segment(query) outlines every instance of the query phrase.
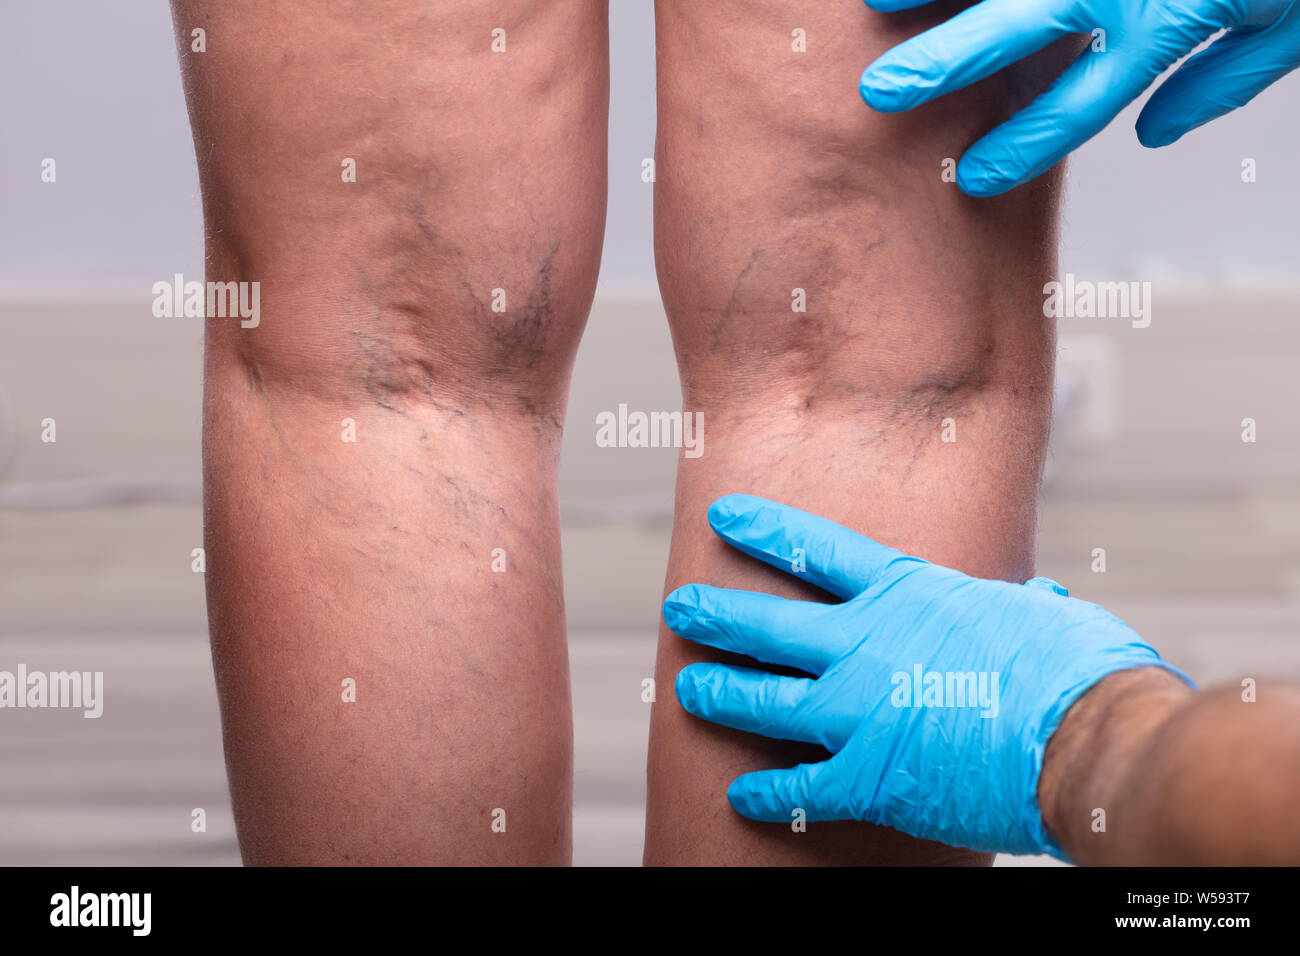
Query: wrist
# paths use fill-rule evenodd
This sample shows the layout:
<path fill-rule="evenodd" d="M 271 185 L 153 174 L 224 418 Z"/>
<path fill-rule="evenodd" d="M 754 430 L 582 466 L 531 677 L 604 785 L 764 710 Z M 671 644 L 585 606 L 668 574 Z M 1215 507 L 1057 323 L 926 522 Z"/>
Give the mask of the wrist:
<path fill-rule="evenodd" d="M 1120 793 L 1143 744 L 1196 692 L 1181 679 L 1163 668 L 1143 667 L 1114 672 L 1099 680 L 1074 702 L 1046 745 L 1036 793 L 1045 829 L 1073 862 L 1084 864 L 1101 861 L 1111 847 L 1106 839 L 1105 816 Z"/>

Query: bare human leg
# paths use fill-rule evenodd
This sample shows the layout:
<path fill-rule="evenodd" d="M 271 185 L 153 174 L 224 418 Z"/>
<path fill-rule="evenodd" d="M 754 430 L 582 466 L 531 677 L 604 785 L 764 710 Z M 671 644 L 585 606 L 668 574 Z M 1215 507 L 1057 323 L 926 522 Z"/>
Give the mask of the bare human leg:
<path fill-rule="evenodd" d="M 704 413 L 704 454 L 679 463 L 675 522 L 666 591 L 691 581 L 827 600 L 828 596 L 726 548 L 707 527 L 707 505 L 725 492 L 755 493 L 824 515 L 903 550 L 984 577 L 1023 580 L 1032 575 L 1037 490 L 1050 417 L 1054 330 L 1042 317 L 1041 287 L 1054 273 L 1058 171 L 996 200 L 971 200 L 942 178 L 943 164 L 1027 100 L 1026 91 L 1063 66 L 1070 53 L 1065 43 L 1016 68 L 906 115 L 876 115 L 856 97 L 857 76 L 879 52 L 960 9 L 948 4 L 885 17 L 856 2 L 658 0 L 659 124 L 656 199 L 656 261 L 681 373 L 684 409 Z M 809 824 L 806 831 L 744 820 L 726 803 L 726 787 L 739 773 L 825 758 L 817 748 L 762 739 L 695 720 L 663 691 L 652 716 L 645 860 L 651 864 L 987 864 L 988 855 L 917 841 L 891 830 L 852 822 Z M 666 690 L 686 663 L 729 658 L 679 639 L 662 626 L 656 680 Z M 796 52 L 796 28 L 806 35 L 806 52 Z"/>
<path fill-rule="evenodd" d="M 551 0 L 431 4 L 395 0 L 318 4 L 175 0 L 173 5 L 203 187 L 210 281 L 260 282 L 260 324 L 244 329 L 238 319 L 209 318 L 205 351 L 204 452 L 209 614 L 228 768 L 242 853 L 247 863 L 567 863 L 571 856 L 572 740 L 555 488 L 558 448 L 571 365 L 594 289 L 604 218 L 608 62 L 605 0 Z M 194 29 L 205 30 L 203 53 L 191 49 Z"/>

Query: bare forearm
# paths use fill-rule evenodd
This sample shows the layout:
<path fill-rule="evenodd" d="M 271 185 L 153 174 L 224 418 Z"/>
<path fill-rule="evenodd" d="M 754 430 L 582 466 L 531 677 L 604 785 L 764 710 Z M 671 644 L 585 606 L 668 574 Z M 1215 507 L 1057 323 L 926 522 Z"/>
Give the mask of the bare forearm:
<path fill-rule="evenodd" d="M 1117 673 L 1103 680 L 1075 704 L 1048 745 L 1038 790 L 1047 828 L 1074 861 L 1081 864 L 1232 865 L 1294 864 L 1300 857 L 1300 822 L 1292 811 L 1300 791 L 1300 687 L 1279 682 L 1261 682 L 1255 700 L 1244 700 L 1242 688 L 1229 685 L 1198 694 L 1164 671 L 1147 669 Z"/>

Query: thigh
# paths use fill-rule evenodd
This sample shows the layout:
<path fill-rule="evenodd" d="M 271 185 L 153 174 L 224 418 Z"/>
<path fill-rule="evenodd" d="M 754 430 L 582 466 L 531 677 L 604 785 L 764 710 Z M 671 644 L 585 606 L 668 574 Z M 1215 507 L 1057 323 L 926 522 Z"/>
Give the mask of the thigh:
<path fill-rule="evenodd" d="M 608 85 L 607 0 L 471 0 L 454 3 L 390 0 L 308 3 L 174 1 L 174 11 L 203 190 L 210 272 L 262 282 L 262 309 L 276 317 L 251 334 L 225 323 L 211 328 L 208 345 L 305 385 L 335 386 L 370 369 L 369 387 L 398 396 L 430 379 L 456 386 L 472 375 L 479 391 L 499 377 L 507 393 L 519 382 L 546 384 L 571 360 L 594 288 L 604 224 Z M 192 29 L 206 30 L 204 53 L 191 50 Z M 338 375 L 323 379 L 325 359 Z"/>
<path fill-rule="evenodd" d="M 943 178 L 944 165 L 1034 97 L 1066 63 L 1078 43 L 1069 39 L 981 83 L 904 114 L 876 114 L 856 93 L 859 73 L 884 50 L 960 11 L 966 3 L 941 2 L 889 15 L 870 10 L 859 0 L 723 0 L 706 4 L 683 0 L 658 0 L 659 106 L 656 201 L 656 256 L 675 341 L 692 375 L 732 375 L 734 362 L 715 347 L 721 339 L 747 346 L 774 376 L 821 366 L 838 355 L 875 374 L 882 387 L 930 376 L 938 385 L 960 373 L 952 364 L 988 346 L 995 330 L 1036 336 L 1019 315 L 986 321 L 972 305 L 1013 288 L 1022 299 L 1037 277 L 1054 271 L 1060 168 L 997 200 L 972 200 Z M 806 312 L 791 313 L 792 290 L 806 291 Z M 792 30 L 804 30 L 807 52 L 792 52 Z M 896 354 L 901 341 L 933 349 L 916 348 L 914 360 Z"/>

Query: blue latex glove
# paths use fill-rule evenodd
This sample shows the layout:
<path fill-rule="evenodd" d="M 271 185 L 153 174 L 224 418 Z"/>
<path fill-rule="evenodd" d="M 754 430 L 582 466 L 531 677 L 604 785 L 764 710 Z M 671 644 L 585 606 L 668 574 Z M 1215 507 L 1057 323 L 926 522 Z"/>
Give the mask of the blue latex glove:
<path fill-rule="evenodd" d="M 1041 577 L 1024 585 L 979 579 L 901 553 L 820 517 L 756 497 L 730 494 L 711 505 L 708 518 L 717 534 L 734 547 L 845 599 L 843 604 L 825 604 L 692 584 L 673 591 L 664 601 L 664 618 L 674 633 L 697 642 L 806 672 L 815 680 L 720 664 L 691 664 L 677 675 L 676 693 L 685 710 L 703 719 L 765 736 L 820 744 L 834 755 L 824 762 L 742 775 L 731 784 L 727 795 L 736 811 L 754 820 L 791 822 L 799 808 L 809 821 L 852 819 L 890 826 L 911 835 L 986 851 L 1064 855 L 1043 827 L 1036 794 L 1044 747 L 1071 704 L 1104 675 L 1127 668 L 1168 665 L 1128 626 L 1096 605 L 1068 597 L 1063 587 Z M 946 686 L 947 675 L 974 674 L 974 687 L 964 706 L 957 706 L 957 685 Z M 939 697 L 925 689 L 933 672 L 945 678 Z"/>
<path fill-rule="evenodd" d="M 883 112 L 900 112 L 971 84 L 1035 52 L 1065 34 L 1104 30 L 1105 52 L 1095 52 L 1097 38 L 1037 100 L 973 145 L 956 168 L 958 186 L 975 197 L 996 195 L 1041 174 L 1104 127 L 1163 71 L 1222 28 L 1230 31 L 1179 68 L 1150 98 L 1136 121 L 1140 143 L 1152 147 L 1171 144 L 1187 132 L 1247 103 L 1260 91 L 1300 65 L 1300 2 L 1296 0 L 983 0 L 944 23 L 889 50 L 870 65 L 861 77 L 860 91 L 870 106 Z M 920 6 L 929 0 L 866 0 L 873 9 L 888 12 Z"/>

